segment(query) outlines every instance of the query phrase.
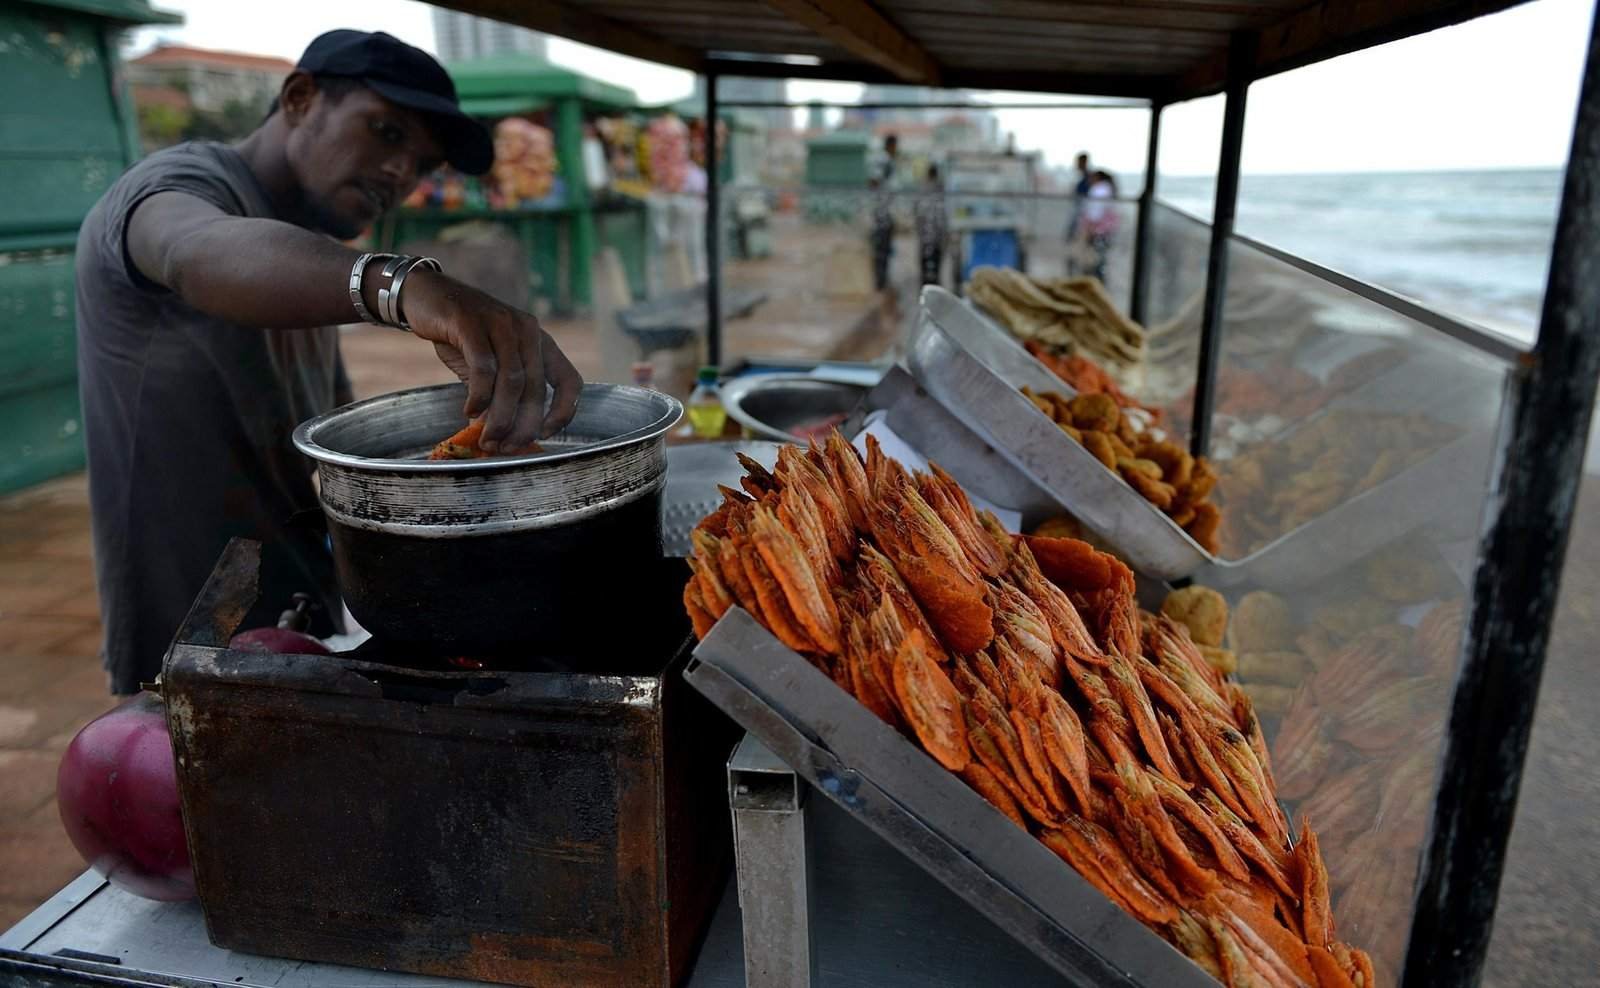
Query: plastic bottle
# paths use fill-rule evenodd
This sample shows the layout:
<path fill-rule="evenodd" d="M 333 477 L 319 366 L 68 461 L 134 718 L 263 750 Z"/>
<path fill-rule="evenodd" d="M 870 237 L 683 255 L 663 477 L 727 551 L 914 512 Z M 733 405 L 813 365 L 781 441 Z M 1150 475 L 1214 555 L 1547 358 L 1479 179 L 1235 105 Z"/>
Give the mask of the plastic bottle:
<path fill-rule="evenodd" d="M 714 366 L 704 366 L 699 371 L 697 385 L 689 397 L 687 414 L 695 434 L 702 439 L 716 439 L 722 436 L 726 422 L 726 412 L 721 400 L 718 384 L 719 370 Z"/>

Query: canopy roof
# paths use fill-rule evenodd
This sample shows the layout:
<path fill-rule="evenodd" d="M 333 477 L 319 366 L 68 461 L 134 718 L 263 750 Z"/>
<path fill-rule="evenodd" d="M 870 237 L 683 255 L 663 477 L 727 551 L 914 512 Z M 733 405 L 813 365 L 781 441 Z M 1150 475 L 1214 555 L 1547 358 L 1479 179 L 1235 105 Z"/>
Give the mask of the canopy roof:
<path fill-rule="evenodd" d="M 470 114 L 480 116 L 501 116 L 531 112 L 563 99 L 576 98 L 591 108 L 610 110 L 632 109 L 638 105 L 637 96 L 631 89 L 598 80 L 578 72 L 550 64 L 532 56 L 504 55 L 449 64 L 447 69 L 455 84 L 463 109 Z"/>
<path fill-rule="evenodd" d="M 1258 78 L 1511 7 L 1523 0 L 1176 0 L 528 0 L 443 0 L 442 5 L 532 28 L 634 56 L 698 71 L 737 75 L 807 77 L 954 87 L 1125 96 L 1170 103 L 1221 91 L 1227 78 L 1229 41 L 1238 31 L 1253 35 L 1256 44 L 1247 75 Z"/>

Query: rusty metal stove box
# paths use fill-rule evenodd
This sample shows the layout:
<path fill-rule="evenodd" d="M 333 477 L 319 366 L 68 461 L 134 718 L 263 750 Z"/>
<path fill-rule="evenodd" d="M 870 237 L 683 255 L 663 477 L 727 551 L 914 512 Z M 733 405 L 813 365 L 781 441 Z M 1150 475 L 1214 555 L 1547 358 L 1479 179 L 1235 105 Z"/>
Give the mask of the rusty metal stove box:
<path fill-rule="evenodd" d="M 523 672 L 425 672 L 344 657 L 261 655 L 228 650 L 225 644 L 255 596 L 257 546 L 236 540 L 227 550 L 166 659 L 163 682 L 190 848 L 210 940 L 220 946 L 250 953 L 525 985 L 673 986 L 683 979 L 722 890 L 731 853 L 723 766 L 737 734 L 729 722 L 682 681 L 683 649 L 664 648 L 653 671 L 617 676 Z M 642 620 L 634 602 L 619 602 L 619 620 Z"/>

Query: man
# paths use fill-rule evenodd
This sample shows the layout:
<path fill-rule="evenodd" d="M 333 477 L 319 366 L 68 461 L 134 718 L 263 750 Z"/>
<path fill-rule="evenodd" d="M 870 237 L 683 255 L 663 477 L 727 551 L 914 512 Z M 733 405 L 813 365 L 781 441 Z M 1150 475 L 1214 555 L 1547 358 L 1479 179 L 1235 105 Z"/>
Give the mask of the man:
<path fill-rule="evenodd" d="M 488 134 L 460 111 L 449 76 L 430 56 L 385 34 L 335 30 L 312 41 L 261 127 L 237 144 L 187 143 L 143 159 L 118 180 L 84 220 L 76 255 L 77 329 L 98 587 L 112 691 L 128 694 L 156 676 L 168 643 L 230 536 L 263 541 L 259 604 L 246 623 L 269 623 L 297 591 L 313 592 L 325 606 L 316 630 L 336 631 L 337 595 L 324 538 L 313 528 L 290 520 L 317 510 L 310 466 L 290 445 L 294 425 L 351 399 L 334 326 L 363 319 L 408 329 L 467 383 L 466 415 L 485 415 L 484 448 L 515 449 L 563 427 L 573 414 L 582 379 L 535 319 L 414 260 L 381 258 L 358 264 L 361 253 L 343 245 L 407 195 L 442 160 L 472 175 L 486 172 L 494 156 Z"/>
<path fill-rule="evenodd" d="M 875 169 L 876 173 L 869 176 L 868 186 L 871 197 L 872 216 L 869 237 L 872 255 L 874 290 L 881 294 L 889 288 L 889 274 L 893 251 L 893 219 L 892 208 L 893 184 L 897 169 L 898 136 L 891 133 L 884 138 L 884 158 Z"/>
<path fill-rule="evenodd" d="M 1091 179 L 1090 156 L 1085 152 L 1079 152 L 1075 159 L 1075 167 L 1078 174 L 1078 179 L 1074 187 L 1072 211 L 1066 232 L 1069 275 L 1081 274 L 1080 265 L 1077 255 L 1081 253 L 1083 236 L 1082 222 L 1085 207 L 1092 183 Z"/>
<path fill-rule="evenodd" d="M 942 183 L 937 166 L 931 163 L 927 169 L 924 192 L 917 201 L 915 213 L 921 263 L 921 284 L 942 284 L 942 261 L 945 242 L 948 238 L 946 207 Z"/>

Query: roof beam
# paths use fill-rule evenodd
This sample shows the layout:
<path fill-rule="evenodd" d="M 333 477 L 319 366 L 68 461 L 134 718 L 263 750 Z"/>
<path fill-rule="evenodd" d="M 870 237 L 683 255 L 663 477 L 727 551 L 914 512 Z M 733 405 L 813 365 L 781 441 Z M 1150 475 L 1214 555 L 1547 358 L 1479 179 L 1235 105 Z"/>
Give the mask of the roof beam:
<path fill-rule="evenodd" d="M 521 26 L 634 57 L 696 71 L 702 71 L 705 60 L 701 53 L 649 33 L 643 32 L 608 18 L 584 11 L 575 3 L 556 2 L 552 0 L 430 0 L 436 5 Z"/>
<path fill-rule="evenodd" d="M 1444 27 L 1518 5 L 1526 0 L 1326 0 L 1322 0 L 1280 21 L 1261 28 L 1252 79 L 1257 79 L 1377 45 Z M 1221 92 L 1227 76 L 1226 52 L 1203 61 L 1177 80 L 1170 97 L 1173 102 Z"/>
<path fill-rule="evenodd" d="M 1092 96 L 1111 96 L 1142 100 L 1163 97 L 1170 87 L 1170 78 L 1162 75 L 1113 73 L 1069 72 L 993 69 L 962 69 L 952 67 L 941 72 L 943 87 Z M 706 67 L 723 77 L 795 78 L 868 83 L 894 83 L 898 78 L 874 66 L 857 63 L 824 62 L 817 65 L 753 59 L 712 58 Z"/>
<path fill-rule="evenodd" d="M 846 50 L 887 70 L 904 82 L 930 86 L 940 86 L 940 68 L 931 55 L 919 44 L 865 0 L 765 0 L 766 4 Z"/>

